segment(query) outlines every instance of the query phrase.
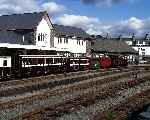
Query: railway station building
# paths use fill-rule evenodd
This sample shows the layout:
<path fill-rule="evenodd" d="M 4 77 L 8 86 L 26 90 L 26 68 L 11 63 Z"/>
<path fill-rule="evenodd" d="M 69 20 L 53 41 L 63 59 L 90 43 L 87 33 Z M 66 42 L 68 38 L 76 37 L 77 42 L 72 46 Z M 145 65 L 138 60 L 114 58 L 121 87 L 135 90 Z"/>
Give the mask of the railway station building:
<path fill-rule="evenodd" d="M 91 52 L 92 58 L 100 58 L 104 56 L 109 57 L 110 57 L 113 63 L 112 64 L 112 65 L 117 66 L 117 64 L 122 64 L 120 63 L 124 61 L 122 60 L 126 60 L 129 64 L 130 58 L 129 60 L 130 56 L 134 56 L 134 61 L 131 62 L 135 62 L 135 60 L 136 59 L 138 59 L 138 52 L 135 50 L 124 41 L 118 38 L 114 39 L 110 38 L 98 37 L 98 39 L 97 37 L 93 43 L 92 42 L 91 48 Z"/>
<path fill-rule="evenodd" d="M 131 64 L 133 63 L 134 65 L 135 59 L 141 64 L 150 63 L 150 39 L 149 34 L 145 34 L 145 36 L 141 37 L 136 37 L 134 34 L 130 37 L 122 37 L 122 36 L 111 38 L 110 39 L 114 41 L 114 40 L 119 39 L 122 41 L 126 42 L 129 46 L 131 46 L 136 52 L 137 50 L 138 56 L 139 54 L 138 58 L 132 55 L 128 56 L 129 62 Z"/>
<path fill-rule="evenodd" d="M 81 56 L 86 56 L 88 41 L 90 39 L 90 35 L 88 35 L 85 31 L 80 28 L 73 27 L 60 25 L 52 24 L 52 23 L 49 16 L 47 12 L 43 12 L 28 13 L 20 14 L 4 15 L 0 16 L 0 63 L 0 67 L 10 67 L 6 65 L 8 65 L 12 63 L 14 65 L 18 65 L 14 62 L 15 60 L 20 58 L 14 56 L 25 55 L 58 55 L 78 57 Z M 5 65 L 4 64 L 6 60 L 9 64 Z M 14 60 L 11 59 L 13 56 Z"/>

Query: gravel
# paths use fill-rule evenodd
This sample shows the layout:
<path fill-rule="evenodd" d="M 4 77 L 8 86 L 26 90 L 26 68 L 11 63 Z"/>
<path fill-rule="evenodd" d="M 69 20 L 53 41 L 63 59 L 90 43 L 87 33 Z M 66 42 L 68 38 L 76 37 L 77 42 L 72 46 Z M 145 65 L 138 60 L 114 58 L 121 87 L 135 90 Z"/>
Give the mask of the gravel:
<path fill-rule="evenodd" d="M 108 110 L 113 106 L 124 102 L 130 97 L 145 90 L 150 89 L 150 81 L 146 81 L 145 83 L 142 83 L 138 85 L 131 88 L 129 88 L 126 90 L 119 91 L 115 97 L 108 97 L 107 99 L 99 100 L 94 104 L 87 107 L 83 107 L 82 105 L 81 109 L 76 111 L 69 114 L 66 114 L 56 119 L 59 120 L 89 120 L 93 117 L 92 116 L 96 115 L 100 112 L 102 112 Z"/>
<path fill-rule="evenodd" d="M 96 104 L 91 105 L 86 108 L 82 106 L 80 110 L 69 114 L 64 115 L 57 119 L 64 120 L 71 120 L 82 119 L 82 120 L 86 119 L 86 120 L 90 119 L 91 116 L 89 116 L 95 114 L 99 111 L 103 111 L 105 109 L 109 109 L 111 106 L 119 103 L 128 97 L 131 96 L 136 93 L 146 89 L 150 87 L 150 81 L 143 83 L 134 88 L 130 88 L 127 90 L 122 91 L 118 92 L 118 96 L 117 96 L 114 98 L 109 98 L 106 100 L 101 100 L 96 102 Z M 75 92 L 70 92 L 57 96 L 51 96 L 46 99 L 40 100 L 35 100 L 29 103 L 25 104 L 18 105 L 14 108 L 4 109 L 0 109 L 0 120 L 8 120 L 16 117 L 19 115 L 33 111 L 33 110 L 43 108 L 66 101 L 66 99 L 74 98 L 81 94 L 81 91 L 73 91 Z M 26 93 L 26 96 L 31 95 L 33 95 L 30 93 Z M 82 92 L 88 91 L 88 89 L 83 91 Z M 14 98 L 10 98 L 10 99 L 14 99 L 15 97 Z M 91 89 L 90 87 L 89 89 Z"/>

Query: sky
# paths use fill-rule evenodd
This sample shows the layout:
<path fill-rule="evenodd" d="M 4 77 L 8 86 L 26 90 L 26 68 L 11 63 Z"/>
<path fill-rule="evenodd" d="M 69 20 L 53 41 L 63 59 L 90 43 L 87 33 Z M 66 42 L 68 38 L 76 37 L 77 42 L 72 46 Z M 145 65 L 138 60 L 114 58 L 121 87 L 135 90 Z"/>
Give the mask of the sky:
<path fill-rule="evenodd" d="M 0 0 L 0 15 L 18 13 L 37 12 L 46 10 L 49 14 L 52 23 L 55 23 L 64 25 L 80 27 L 90 34 L 103 35 L 104 37 L 108 33 L 113 36 L 120 36 L 118 35 L 127 36 L 131 36 L 133 33 L 138 36 L 144 36 L 145 34 L 150 32 L 150 0 Z"/>

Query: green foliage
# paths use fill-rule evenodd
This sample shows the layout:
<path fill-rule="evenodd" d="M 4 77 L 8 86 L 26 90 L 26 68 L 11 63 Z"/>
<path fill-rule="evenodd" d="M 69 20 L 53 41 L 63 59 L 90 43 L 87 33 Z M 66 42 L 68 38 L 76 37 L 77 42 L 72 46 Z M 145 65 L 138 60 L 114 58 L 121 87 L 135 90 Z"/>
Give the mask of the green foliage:
<path fill-rule="evenodd" d="M 107 120 L 114 120 L 115 116 L 116 115 L 112 112 L 108 112 L 107 115 Z"/>

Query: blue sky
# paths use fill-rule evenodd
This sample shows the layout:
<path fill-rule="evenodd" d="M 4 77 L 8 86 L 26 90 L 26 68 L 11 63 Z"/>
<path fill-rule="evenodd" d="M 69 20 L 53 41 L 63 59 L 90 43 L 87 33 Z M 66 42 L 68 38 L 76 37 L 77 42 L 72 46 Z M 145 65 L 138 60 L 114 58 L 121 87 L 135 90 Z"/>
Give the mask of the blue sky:
<path fill-rule="evenodd" d="M 18 13 L 31 12 L 36 12 L 45 10 L 49 13 L 50 19 L 51 19 L 53 23 L 55 23 L 72 26 L 80 27 L 84 29 L 86 31 L 91 34 L 98 34 L 105 35 L 108 33 L 112 35 L 119 35 L 121 34 L 125 36 L 129 36 L 134 33 L 138 36 L 144 36 L 145 33 L 149 33 L 150 31 L 150 12 L 149 14 L 150 8 L 149 9 L 150 4 L 150 0 L 0 0 L 0 13 L 1 15 L 6 14 Z"/>
<path fill-rule="evenodd" d="M 124 2 L 116 3 L 109 5 L 101 4 L 103 5 L 89 4 L 84 4 L 79 0 L 54 0 L 58 3 L 65 5 L 70 11 L 67 11 L 73 14 L 83 15 L 97 17 L 101 20 L 104 21 L 116 21 L 130 18 L 131 17 L 146 18 L 150 15 L 148 11 L 150 10 L 150 1 L 148 0 L 137 0 Z"/>

